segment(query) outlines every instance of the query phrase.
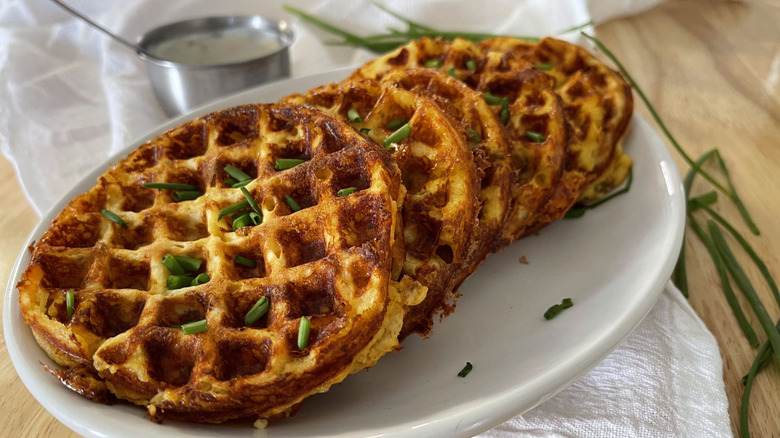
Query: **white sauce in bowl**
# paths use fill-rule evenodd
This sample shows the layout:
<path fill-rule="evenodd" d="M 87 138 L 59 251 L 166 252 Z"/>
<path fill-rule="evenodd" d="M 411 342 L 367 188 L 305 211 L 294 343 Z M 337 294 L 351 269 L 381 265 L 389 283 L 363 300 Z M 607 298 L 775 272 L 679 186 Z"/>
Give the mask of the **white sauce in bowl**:
<path fill-rule="evenodd" d="M 272 53 L 283 46 L 276 35 L 245 29 L 232 29 L 220 31 L 204 32 L 174 38 L 158 43 L 149 49 L 160 58 L 165 60 L 183 64 L 196 65 L 216 65 L 237 63 L 259 58 Z"/>

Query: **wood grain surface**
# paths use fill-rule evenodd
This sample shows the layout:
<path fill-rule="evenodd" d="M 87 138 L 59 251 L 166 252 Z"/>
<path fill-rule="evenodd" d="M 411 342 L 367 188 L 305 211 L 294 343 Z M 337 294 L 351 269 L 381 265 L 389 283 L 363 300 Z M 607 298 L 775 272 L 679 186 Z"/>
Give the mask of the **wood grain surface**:
<path fill-rule="evenodd" d="M 606 23 L 597 27 L 597 36 L 610 47 L 644 90 L 669 128 L 689 155 L 696 157 L 716 147 L 726 161 L 735 184 L 761 232 L 760 236 L 751 235 L 733 206 L 722 197 L 715 208 L 741 231 L 763 259 L 774 277 L 780 281 L 780 53 L 780 1 L 672 0 L 638 16 Z M 691 304 L 718 340 L 723 360 L 723 371 L 733 431 L 737 434 L 742 392 L 741 378 L 748 370 L 755 354 L 742 335 L 720 288 L 720 281 L 707 253 L 695 237 L 687 236 L 686 242 Z M 67 437 L 78 436 L 52 417 L 28 392 L 13 369 L 4 340 L 0 341 L 0 437 Z M 8 280 L 15 259 L 38 218 L 26 200 L 17 182 L 13 167 L 4 159 L 0 159 L 0 275 L 0 279 Z M 756 378 L 750 405 L 750 426 L 754 437 L 780 437 L 780 371 L 774 363 Z M 738 255 L 775 322 L 780 315 L 769 290 L 759 273 L 740 251 Z M 674 152 L 681 172 L 685 173 L 689 166 Z M 695 190 L 711 191 L 706 182 L 700 180 Z M 637 110 L 649 120 L 648 111 L 637 101 Z M 757 320 L 747 311 L 751 324 L 760 332 Z M 737 291 L 744 308 L 748 304 Z"/>

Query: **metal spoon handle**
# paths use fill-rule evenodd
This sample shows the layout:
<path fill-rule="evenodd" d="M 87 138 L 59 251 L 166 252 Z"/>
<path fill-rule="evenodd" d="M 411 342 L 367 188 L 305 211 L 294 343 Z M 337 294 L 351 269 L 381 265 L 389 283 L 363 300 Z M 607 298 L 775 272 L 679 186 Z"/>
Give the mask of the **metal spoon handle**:
<path fill-rule="evenodd" d="M 73 15 L 81 19 L 100 31 L 112 38 L 116 41 L 135 51 L 139 52 L 150 58 L 159 59 L 156 55 L 148 50 L 138 46 L 108 30 L 86 16 L 72 8 L 60 0 L 51 0 L 55 3 Z"/>

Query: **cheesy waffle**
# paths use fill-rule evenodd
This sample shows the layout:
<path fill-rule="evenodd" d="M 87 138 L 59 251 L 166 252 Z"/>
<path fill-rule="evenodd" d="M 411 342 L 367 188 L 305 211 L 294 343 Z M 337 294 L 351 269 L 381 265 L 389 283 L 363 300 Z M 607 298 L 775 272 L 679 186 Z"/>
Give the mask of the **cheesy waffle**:
<path fill-rule="evenodd" d="M 20 307 L 39 344 L 64 369 L 55 372 L 68 386 L 97 401 L 115 397 L 146 406 L 153 419 L 174 418 L 200 422 L 218 422 L 238 418 L 268 418 L 289 414 L 310 394 L 322 392 L 351 373 L 374 364 L 380 356 L 399 347 L 398 340 L 405 311 L 422 299 L 425 293 L 390 281 L 399 212 L 404 194 L 399 171 L 387 152 L 331 116 L 305 108 L 289 105 L 245 105 L 200 117 L 149 141 L 102 175 L 94 188 L 70 202 L 40 239 L 19 285 Z M 193 197 L 144 185 L 151 183 L 183 183 L 199 193 Z M 176 285 L 170 282 L 180 268 L 194 278 L 192 283 Z M 267 313 L 258 317 L 253 311 L 264 307 Z M 240 217 L 256 213 L 249 224 Z"/>

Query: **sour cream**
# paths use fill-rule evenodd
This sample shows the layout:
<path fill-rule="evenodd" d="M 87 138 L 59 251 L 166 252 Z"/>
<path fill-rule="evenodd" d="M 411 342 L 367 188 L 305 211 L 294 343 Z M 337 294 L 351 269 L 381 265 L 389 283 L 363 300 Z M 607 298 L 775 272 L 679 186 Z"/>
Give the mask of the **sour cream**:
<path fill-rule="evenodd" d="M 282 44 L 277 35 L 260 32 L 250 29 L 241 28 L 225 30 L 196 33 L 162 41 L 149 49 L 161 59 L 179 63 L 193 65 L 216 65 L 238 63 L 263 57 L 280 49 Z"/>

